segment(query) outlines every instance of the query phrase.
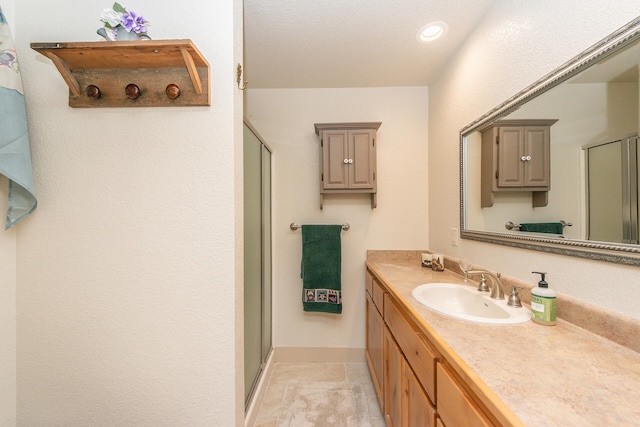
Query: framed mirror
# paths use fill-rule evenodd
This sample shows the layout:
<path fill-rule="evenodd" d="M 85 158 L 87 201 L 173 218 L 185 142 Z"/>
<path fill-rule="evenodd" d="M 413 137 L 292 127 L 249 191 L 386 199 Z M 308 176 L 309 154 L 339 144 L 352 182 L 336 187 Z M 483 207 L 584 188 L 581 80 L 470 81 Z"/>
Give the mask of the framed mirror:
<path fill-rule="evenodd" d="M 640 265 L 640 240 L 638 202 L 640 198 L 638 133 L 640 129 L 640 76 L 640 16 L 634 20 L 496 107 L 462 129 L 460 133 L 461 238 L 630 265 Z"/>

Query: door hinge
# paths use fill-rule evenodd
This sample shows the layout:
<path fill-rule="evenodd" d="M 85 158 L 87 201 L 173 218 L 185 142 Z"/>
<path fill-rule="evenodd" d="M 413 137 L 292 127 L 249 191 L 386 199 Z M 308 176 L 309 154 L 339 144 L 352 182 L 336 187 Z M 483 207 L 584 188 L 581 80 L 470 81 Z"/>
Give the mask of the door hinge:
<path fill-rule="evenodd" d="M 373 179 L 375 182 L 376 178 L 376 174 L 374 171 L 373 175 Z"/>
<path fill-rule="evenodd" d="M 324 175 L 325 174 L 321 173 L 321 182 L 325 181 L 324 180 Z"/>
<path fill-rule="evenodd" d="M 496 170 L 495 174 L 495 178 L 498 179 L 499 177 L 499 170 Z"/>
<path fill-rule="evenodd" d="M 500 140 L 499 134 L 497 137 L 496 135 L 496 144 L 499 144 Z"/>
<path fill-rule="evenodd" d="M 375 139 L 376 138 L 372 139 L 372 146 L 375 147 Z"/>
<path fill-rule="evenodd" d="M 321 139 L 321 147 L 323 147 L 323 139 Z"/>

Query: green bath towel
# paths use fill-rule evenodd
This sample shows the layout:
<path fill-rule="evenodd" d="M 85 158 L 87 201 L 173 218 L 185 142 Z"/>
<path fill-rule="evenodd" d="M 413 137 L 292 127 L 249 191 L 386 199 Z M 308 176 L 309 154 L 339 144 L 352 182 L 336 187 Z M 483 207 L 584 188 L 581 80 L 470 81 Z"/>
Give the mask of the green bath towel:
<path fill-rule="evenodd" d="M 301 277 L 303 281 L 303 311 L 332 313 L 340 314 L 342 310 L 341 285 L 341 242 L 340 237 L 342 229 L 342 225 L 302 225 L 302 250 Z"/>
<path fill-rule="evenodd" d="M 558 222 L 551 222 L 547 223 L 532 223 L 520 224 L 519 230 L 525 232 L 535 232 L 542 233 L 559 234 L 563 234 L 563 227 L 562 223 Z"/>

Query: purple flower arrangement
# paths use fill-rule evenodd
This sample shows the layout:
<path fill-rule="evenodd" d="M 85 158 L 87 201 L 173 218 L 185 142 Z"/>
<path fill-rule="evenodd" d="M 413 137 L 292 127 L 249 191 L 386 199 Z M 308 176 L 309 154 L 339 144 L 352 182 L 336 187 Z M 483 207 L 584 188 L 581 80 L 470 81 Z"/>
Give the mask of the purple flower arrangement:
<path fill-rule="evenodd" d="M 124 30 L 129 33 L 134 33 L 140 36 L 146 36 L 147 27 L 150 23 L 145 20 L 143 16 L 131 11 L 129 11 L 117 2 L 114 2 L 112 9 L 104 9 L 101 15 L 101 20 L 106 28 L 112 31 L 117 38 L 118 31 Z"/>

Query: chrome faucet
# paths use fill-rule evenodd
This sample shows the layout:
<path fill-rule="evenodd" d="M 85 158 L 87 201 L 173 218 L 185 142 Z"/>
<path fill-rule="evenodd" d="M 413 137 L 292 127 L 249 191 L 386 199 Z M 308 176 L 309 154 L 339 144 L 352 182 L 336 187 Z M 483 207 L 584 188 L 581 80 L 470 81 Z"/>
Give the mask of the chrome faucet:
<path fill-rule="evenodd" d="M 488 271 L 484 270 L 464 270 L 465 278 L 468 278 L 469 275 L 474 275 L 481 274 L 481 279 L 478 288 L 478 292 L 490 292 L 490 298 L 500 300 L 505 299 L 501 281 L 500 282 L 501 273 L 494 274 Z M 486 278 L 485 276 L 490 276 L 493 280 L 493 284 L 489 289 L 487 285 Z"/>

